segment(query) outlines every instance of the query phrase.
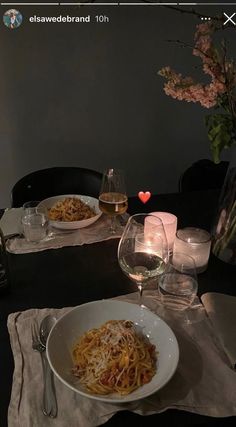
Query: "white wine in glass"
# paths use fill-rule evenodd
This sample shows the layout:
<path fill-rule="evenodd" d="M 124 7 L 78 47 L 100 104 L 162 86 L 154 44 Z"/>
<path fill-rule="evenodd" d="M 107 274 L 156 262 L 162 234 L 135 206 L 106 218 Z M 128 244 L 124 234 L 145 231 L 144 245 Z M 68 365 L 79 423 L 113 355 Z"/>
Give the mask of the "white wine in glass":
<path fill-rule="evenodd" d="M 99 207 L 101 211 L 108 215 L 114 216 L 117 215 L 121 215 L 125 213 L 126 211 L 128 206 L 127 197 L 125 194 L 113 192 L 107 193 L 102 193 L 99 198 Z"/>
<path fill-rule="evenodd" d="M 99 207 L 101 211 L 111 217 L 110 231 L 113 235 L 116 231 L 116 225 L 115 218 L 117 215 L 121 215 L 125 213 L 128 207 L 128 201 L 126 193 L 124 177 L 123 171 L 116 169 L 107 169 L 104 173 L 99 198 Z"/>
<path fill-rule="evenodd" d="M 130 217 L 120 240 L 118 250 L 118 259 L 120 266 L 123 271 L 130 279 L 136 283 L 139 290 L 140 299 L 140 304 L 141 306 L 143 288 L 152 278 L 158 278 L 165 270 L 168 259 L 168 245 L 163 224 L 161 220 L 153 215 L 145 214 L 137 214 Z"/>

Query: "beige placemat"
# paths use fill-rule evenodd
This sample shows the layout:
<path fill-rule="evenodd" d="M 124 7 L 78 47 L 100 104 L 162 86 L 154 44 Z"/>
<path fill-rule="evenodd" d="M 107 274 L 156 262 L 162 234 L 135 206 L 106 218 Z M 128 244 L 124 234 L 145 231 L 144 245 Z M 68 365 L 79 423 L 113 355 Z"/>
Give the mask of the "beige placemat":
<path fill-rule="evenodd" d="M 125 214 L 117 219 L 117 230 L 115 234 L 111 234 L 109 228 L 110 224 L 110 220 L 106 215 L 102 215 L 96 222 L 87 227 L 74 230 L 62 230 L 50 227 L 47 237 L 40 242 L 36 243 L 32 242 L 27 242 L 25 238 L 21 237 L 9 238 L 6 243 L 6 247 L 8 252 L 16 254 L 21 254 L 33 252 L 37 252 L 50 249 L 56 249 L 68 246 L 75 246 L 94 243 L 111 239 L 112 238 L 118 238 L 121 236 L 129 216 L 128 214 Z M 10 234 L 20 229 L 19 220 L 18 216 L 22 213 L 18 211 L 17 215 L 13 214 L 15 210 L 9 210 L 4 213 L 3 219 L 4 225 L 3 229 L 5 234 Z"/>
<path fill-rule="evenodd" d="M 179 409 L 199 414 L 216 417 L 223 417 L 236 415 L 236 373 L 232 370 L 224 353 L 215 343 L 215 334 L 207 316 L 204 307 L 199 304 L 195 308 L 185 313 L 166 311 L 157 300 L 155 291 L 146 291 L 144 298 L 144 304 L 157 312 L 172 328 L 176 335 L 180 349 L 180 359 L 176 373 L 167 385 L 148 398 L 129 404 L 108 404 L 85 398 L 65 387 L 59 380 L 55 379 L 59 411 L 56 419 L 51 419 L 43 415 L 41 410 L 42 386 L 42 378 L 41 363 L 39 355 L 32 351 L 30 324 L 32 319 L 36 317 L 39 323 L 45 315 L 49 313 L 59 317 L 69 309 L 33 309 L 9 315 L 8 320 L 8 327 L 15 364 L 11 398 L 8 415 L 8 427 L 39 427 L 43 426 L 72 427 L 93 427 L 103 424 L 118 411 L 129 410 L 142 415 L 148 415 L 164 411 L 169 408 Z M 138 298 L 136 293 L 118 298 L 135 304 Z"/>

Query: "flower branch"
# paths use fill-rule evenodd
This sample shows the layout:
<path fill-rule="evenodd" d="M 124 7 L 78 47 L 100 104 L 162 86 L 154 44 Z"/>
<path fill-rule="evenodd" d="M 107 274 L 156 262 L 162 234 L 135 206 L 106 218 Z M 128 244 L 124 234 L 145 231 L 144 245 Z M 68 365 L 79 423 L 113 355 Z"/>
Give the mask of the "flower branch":
<path fill-rule="evenodd" d="M 236 70 L 234 61 L 227 58 L 227 49 L 224 39 L 219 49 L 213 43 L 213 34 L 220 29 L 222 29 L 222 22 L 210 22 L 197 24 L 194 40 L 194 46 L 178 40 L 176 42 L 181 44 L 182 46 L 191 48 L 193 55 L 201 59 L 203 73 L 209 76 L 211 80 L 208 84 L 197 83 L 192 77 L 184 77 L 179 73 L 177 73 L 169 67 L 162 68 L 158 73 L 168 81 L 164 85 L 164 90 L 166 94 L 178 100 L 184 100 L 188 102 L 198 102 L 207 109 L 214 108 L 217 112 L 207 115 L 205 120 L 212 151 L 213 158 L 216 164 L 220 161 L 220 154 L 223 148 L 227 148 L 236 143 L 235 125 L 236 119 L 236 99 L 235 95 L 236 77 Z"/>

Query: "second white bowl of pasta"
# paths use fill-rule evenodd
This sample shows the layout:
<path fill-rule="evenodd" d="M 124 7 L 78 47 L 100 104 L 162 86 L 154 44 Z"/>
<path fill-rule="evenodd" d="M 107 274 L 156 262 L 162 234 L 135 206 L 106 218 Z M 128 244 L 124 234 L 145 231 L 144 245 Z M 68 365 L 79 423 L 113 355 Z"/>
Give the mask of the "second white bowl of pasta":
<path fill-rule="evenodd" d="M 123 403 L 138 400 L 148 396 L 159 390 L 168 382 L 175 372 L 179 358 L 179 350 L 177 341 L 173 332 L 163 320 L 150 311 L 135 304 L 114 300 L 102 300 L 81 305 L 74 308 L 61 317 L 51 331 L 47 343 L 47 355 L 51 368 L 60 381 L 72 390 L 86 397 L 107 402 Z"/>
<path fill-rule="evenodd" d="M 81 195 L 70 195 L 63 195 L 55 196 L 45 199 L 39 203 L 39 206 L 42 205 L 46 207 L 48 211 L 48 215 L 51 226 L 61 229 L 77 229 L 86 227 L 94 223 L 102 214 L 99 208 L 99 203 L 98 199 L 89 196 Z"/>

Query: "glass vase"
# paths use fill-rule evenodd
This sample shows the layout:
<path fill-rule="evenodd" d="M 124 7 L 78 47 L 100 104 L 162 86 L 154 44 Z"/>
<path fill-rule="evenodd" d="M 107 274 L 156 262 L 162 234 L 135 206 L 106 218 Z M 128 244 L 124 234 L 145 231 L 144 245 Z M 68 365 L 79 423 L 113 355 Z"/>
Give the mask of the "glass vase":
<path fill-rule="evenodd" d="M 232 264 L 236 264 L 236 145 L 232 149 L 232 154 L 225 180 L 221 191 L 216 219 L 213 230 L 213 235 L 212 250 L 213 254 L 223 261 Z"/>

